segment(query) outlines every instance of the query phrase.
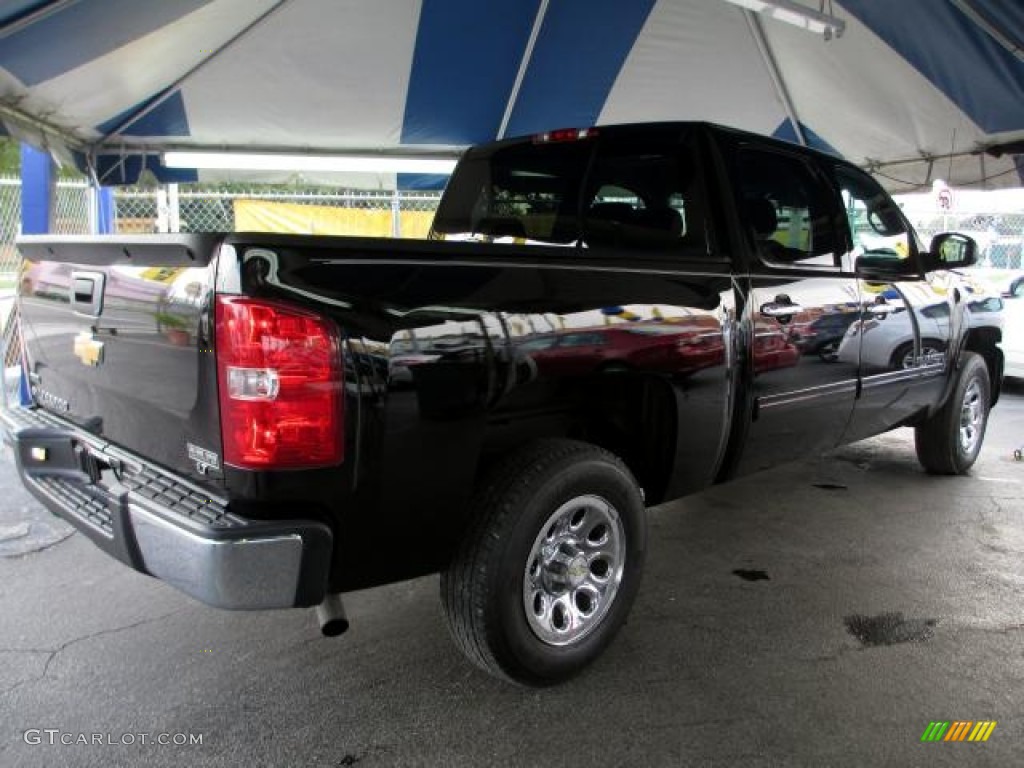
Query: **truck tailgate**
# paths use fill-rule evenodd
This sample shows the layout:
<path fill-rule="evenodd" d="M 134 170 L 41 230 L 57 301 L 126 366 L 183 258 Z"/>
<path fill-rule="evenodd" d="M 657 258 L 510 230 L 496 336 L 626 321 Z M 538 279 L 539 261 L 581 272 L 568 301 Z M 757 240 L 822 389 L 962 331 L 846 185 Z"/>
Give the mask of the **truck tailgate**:
<path fill-rule="evenodd" d="M 184 474 L 209 480 L 219 475 L 220 438 L 215 361 L 212 346 L 212 314 L 216 236 L 99 237 L 22 237 L 18 245 L 26 261 L 19 288 L 19 302 L 31 390 L 38 405 L 120 446 Z"/>

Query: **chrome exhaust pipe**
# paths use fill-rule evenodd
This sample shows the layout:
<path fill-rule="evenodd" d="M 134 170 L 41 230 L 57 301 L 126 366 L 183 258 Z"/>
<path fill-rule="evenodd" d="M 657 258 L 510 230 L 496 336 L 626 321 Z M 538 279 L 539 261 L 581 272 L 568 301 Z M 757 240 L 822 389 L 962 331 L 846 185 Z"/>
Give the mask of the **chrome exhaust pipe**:
<path fill-rule="evenodd" d="M 316 613 L 323 636 L 334 637 L 341 635 L 348 630 L 349 624 L 342 599 L 339 594 L 328 594 L 316 608 Z"/>

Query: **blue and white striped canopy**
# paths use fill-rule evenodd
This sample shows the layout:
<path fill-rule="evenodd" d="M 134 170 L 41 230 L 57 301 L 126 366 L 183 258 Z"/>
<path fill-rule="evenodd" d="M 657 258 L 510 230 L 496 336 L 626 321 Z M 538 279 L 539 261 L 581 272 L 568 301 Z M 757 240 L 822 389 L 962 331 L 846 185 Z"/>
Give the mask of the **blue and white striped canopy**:
<path fill-rule="evenodd" d="M 831 40 L 724 0 L 0 0 L 0 119 L 8 132 L 89 164 L 104 184 L 132 182 L 145 164 L 164 180 L 195 180 L 196 171 L 162 168 L 160 152 L 175 148 L 322 153 L 427 151 L 451 154 L 473 143 L 560 127 L 662 120 L 707 120 L 800 141 L 836 152 L 873 170 L 893 190 L 927 187 L 937 178 L 959 186 L 1008 187 L 1024 185 L 1024 5 L 1017 0 L 804 0 L 803 6 L 827 11 L 845 22 L 844 34 Z M 374 186 L 388 183 L 376 177 L 361 180 Z"/>

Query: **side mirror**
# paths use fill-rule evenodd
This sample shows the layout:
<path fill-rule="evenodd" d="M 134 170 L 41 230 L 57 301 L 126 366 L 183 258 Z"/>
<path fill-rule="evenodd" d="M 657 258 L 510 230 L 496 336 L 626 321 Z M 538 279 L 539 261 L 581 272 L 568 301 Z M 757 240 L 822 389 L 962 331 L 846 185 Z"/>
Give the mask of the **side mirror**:
<path fill-rule="evenodd" d="M 955 269 L 975 265 L 977 258 L 977 245 L 973 238 L 959 233 L 940 233 L 933 238 L 928 252 L 921 255 L 922 268 L 926 272 Z"/>

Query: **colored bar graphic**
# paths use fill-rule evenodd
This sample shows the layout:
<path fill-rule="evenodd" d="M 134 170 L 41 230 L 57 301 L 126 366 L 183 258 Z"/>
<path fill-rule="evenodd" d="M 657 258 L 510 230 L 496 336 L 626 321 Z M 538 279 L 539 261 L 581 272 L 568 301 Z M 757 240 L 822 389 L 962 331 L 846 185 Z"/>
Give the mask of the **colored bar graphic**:
<path fill-rule="evenodd" d="M 991 721 L 989 722 L 979 724 L 986 726 L 985 730 L 979 733 L 979 734 L 975 741 L 987 741 L 991 735 L 997 723 L 996 721 Z"/>
<path fill-rule="evenodd" d="M 965 741 L 976 742 L 988 741 L 998 721 L 930 721 L 919 741 L 926 742 L 961 742 Z"/>
<path fill-rule="evenodd" d="M 946 732 L 950 724 L 948 721 L 931 721 L 921 737 L 921 741 L 939 741 Z"/>
<path fill-rule="evenodd" d="M 944 741 L 963 741 L 973 723 L 972 721 L 956 721 L 953 725 L 946 737 Z"/>

